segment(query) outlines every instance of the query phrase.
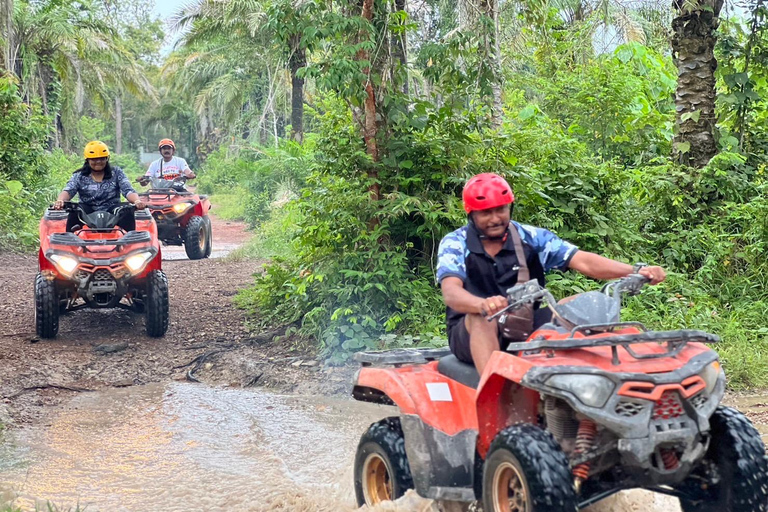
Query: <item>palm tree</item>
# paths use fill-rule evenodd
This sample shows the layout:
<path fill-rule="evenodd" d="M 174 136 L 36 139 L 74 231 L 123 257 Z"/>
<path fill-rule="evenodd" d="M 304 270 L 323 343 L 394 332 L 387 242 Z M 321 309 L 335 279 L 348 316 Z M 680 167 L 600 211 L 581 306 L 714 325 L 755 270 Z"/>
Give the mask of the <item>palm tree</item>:
<path fill-rule="evenodd" d="M 13 46 L 13 8 L 14 10 L 13 0 L 0 0 L 0 43 L 2 46 L 2 51 L 0 54 L 0 69 L 5 69 L 10 70 L 12 66 L 10 60 L 11 47 Z"/>
<path fill-rule="evenodd" d="M 306 52 L 313 42 L 312 31 L 304 30 L 314 25 L 313 15 L 319 7 L 313 0 L 276 0 L 270 1 L 248 0 L 228 0 L 222 1 L 200 0 L 178 13 L 175 22 L 177 29 L 191 24 L 191 29 L 185 38 L 186 44 L 213 40 L 230 45 L 249 46 L 250 51 L 238 55 L 246 61 L 254 55 L 271 60 L 282 69 L 288 67 L 291 79 L 291 113 L 292 137 L 301 142 L 303 134 L 304 80 L 301 76 L 301 71 L 306 65 Z"/>
<path fill-rule="evenodd" d="M 14 63 L 12 71 L 20 78 L 23 98 L 40 97 L 46 114 L 54 113 L 49 104 L 49 93 L 56 83 L 59 89 L 56 112 L 56 146 L 61 142 L 67 147 L 66 127 L 72 126 L 83 111 L 85 100 L 109 112 L 112 108 L 115 90 L 125 90 L 138 94 L 152 94 L 152 89 L 141 65 L 121 43 L 120 39 L 111 27 L 94 16 L 91 10 L 65 2 L 30 3 L 24 0 L 17 4 L 14 13 L 14 44 L 10 51 L 10 60 Z"/>
<path fill-rule="evenodd" d="M 672 43 L 673 57 L 678 70 L 678 83 L 675 97 L 677 133 L 674 138 L 675 153 L 678 161 L 699 168 L 707 164 L 718 150 L 715 138 L 715 112 L 716 86 L 715 73 L 717 63 L 714 53 L 719 16 L 724 0 L 674 0 L 676 15 L 672 23 L 673 32 Z"/>

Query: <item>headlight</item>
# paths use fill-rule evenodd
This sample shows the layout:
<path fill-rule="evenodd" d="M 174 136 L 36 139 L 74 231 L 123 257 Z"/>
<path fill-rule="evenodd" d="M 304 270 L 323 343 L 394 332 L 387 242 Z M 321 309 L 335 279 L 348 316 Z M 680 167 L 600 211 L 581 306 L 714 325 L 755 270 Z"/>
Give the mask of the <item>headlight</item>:
<path fill-rule="evenodd" d="M 145 267 L 147 263 L 152 257 L 152 252 L 145 251 L 130 256 L 125 259 L 125 264 L 128 269 L 134 274 L 139 272 Z"/>
<path fill-rule="evenodd" d="M 175 213 L 180 214 L 184 212 L 191 207 L 191 204 L 187 203 L 175 203 L 172 208 Z"/>
<path fill-rule="evenodd" d="M 593 407 L 603 407 L 614 390 L 614 383 L 607 378 L 597 375 L 569 374 L 560 374 L 549 377 L 546 382 L 548 386 L 572 393 L 584 404 Z"/>
<path fill-rule="evenodd" d="M 715 387 L 719 376 L 722 372 L 722 368 L 718 360 L 706 366 L 699 375 L 704 381 L 706 385 L 706 393 L 711 394 Z"/>
<path fill-rule="evenodd" d="M 59 271 L 66 276 L 70 276 L 75 269 L 76 269 L 78 265 L 78 261 L 74 258 L 69 256 L 56 254 L 52 254 L 47 258 L 53 262 Z"/>

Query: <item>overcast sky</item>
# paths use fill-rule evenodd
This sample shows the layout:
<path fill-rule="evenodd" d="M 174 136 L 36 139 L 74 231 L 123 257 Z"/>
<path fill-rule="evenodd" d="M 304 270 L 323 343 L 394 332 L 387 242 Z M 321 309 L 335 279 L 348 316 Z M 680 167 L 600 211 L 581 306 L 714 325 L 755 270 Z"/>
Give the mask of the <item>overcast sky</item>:
<path fill-rule="evenodd" d="M 186 4 L 191 2 L 189 0 L 156 0 L 154 5 L 153 12 L 162 18 L 166 18 L 177 11 Z"/>

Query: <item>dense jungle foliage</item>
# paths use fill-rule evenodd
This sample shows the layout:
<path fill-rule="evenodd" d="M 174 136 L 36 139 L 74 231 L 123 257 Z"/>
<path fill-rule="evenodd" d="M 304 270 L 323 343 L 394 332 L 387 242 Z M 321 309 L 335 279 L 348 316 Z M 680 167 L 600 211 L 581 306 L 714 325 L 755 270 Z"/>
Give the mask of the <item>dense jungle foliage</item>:
<path fill-rule="evenodd" d="M 649 3 L 635 9 L 613 2 L 450 2 L 431 0 L 415 5 L 403 1 L 199 1 L 182 8 L 171 24 L 180 38 L 169 55 L 159 58 L 158 20 L 149 19 L 145 5 L 94 20 L 79 11 L 69 29 L 111 44 L 94 46 L 93 74 L 101 64 L 114 71 L 81 83 L 67 71 L 72 64 L 52 56 L 50 48 L 36 39 L 24 48 L 38 59 L 0 80 L 0 244 L 7 248 L 33 248 L 39 212 L 80 160 L 71 154 L 86 139 L 101 138 L 121 148 L 118 162 L 139 174 L 134 155 L 163 135 L 179 138 L 199 173 L 199 190 L 212 194 L 218 216 L 248 221 L 258 233 L 244 253 L 270 261 L 236 302 L 253 313 L 254 325 L 290 326 L 289 332 L 316 341 L 325 358 L 339 363 L 359 349 L 444 344 L 444 310 L 434 276 L 439 239 L 466 222 L 460 199 L 463 182 L 478 171 L 505 175 L 516 191 L 515 220 L 549 229 L 582 248 L 629 262 L 643 261 L 663 265 L 669 272 L 668 281 L 629 301 L 626 316 L 657 328 L 695 328 L 715 332 L 725 340 L 719 347 L 732 387 L 768 386 L 768 265 L 764 257 L 768 236 L 768 192 L 765 169 L 768 146 L 768 37 L 764 30 L 766 9 L 760 0 L 733 11 L 701 2 L 684 12 Z M 714 11 L 717 67 L 712 84 L 712 113 L 682 75 L 690 46 L 679 19 Z M 596 288 L 598 284 L 571 272 L 549 276 L 558 296 Z M 43 15 L 46 3 L 15 2 L 14 21 Z M 94 2 L 94 13 L 111 6 Z M 140 35 L 127 28 L 143 26 Z"/>

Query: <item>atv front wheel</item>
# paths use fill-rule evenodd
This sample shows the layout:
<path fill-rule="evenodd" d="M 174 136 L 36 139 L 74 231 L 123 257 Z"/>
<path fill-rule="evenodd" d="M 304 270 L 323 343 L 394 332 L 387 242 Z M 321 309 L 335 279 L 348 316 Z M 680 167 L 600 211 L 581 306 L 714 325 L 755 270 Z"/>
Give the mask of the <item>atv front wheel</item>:
<path fill-rule="evenodd" d="M 186 254 L 190 260 L 195 260 L 205 258 L 206 247 L 208 238 L 207 234 L 208 230 L 207 225 L 203 217 L 197 216 L 192 216 L 189 220 L 185 229 L 184 244 Z"/>
<path fill-rule="evenodd" d="M 499 433 L 492 442 L 484 465 L 482 490 L 483 512 L 575 512 L 577 508 L 577 501 L 572 477 L 567 458 L 551 434 L 534 425 L 522 424 L 506 428 Z"/>
<path fill-rule="evenodd" d="M 211 256 L 212 250 L 212 224 L 209 216 L 207 215 L 203 217 L 205 220 L 207 229 L 206 246 L 203 258 L 207 258 Z"/>
<path fill-rule="evenodd" d="M 39 272 L 36 277 L 35 286 L 35 315 L 36 333 L 41 338 L 54 338 L 57 334 L 59 326 L 59 299 L 55 281 L 48 279 Z"/>
<path fill-rule="evenodd" d="M 690 498 L 680 498 L 681 509 L 685 512 L 768 512 L 768 458 L 765 453 L 765 448 L 759 433 L 747 418 L 740 412 L 730 407 L 720 406 L 710 418 L 711 438 L 709 449 L 703 463 L 682 486 L 681 490 L 687 494 Z"/>
<path fill-rule="evenodd" d="M 357 501 L 358 506 L 372 506 L 385 501 L 394 500 L 404 495 L 407 490 L 414 487 L 410 469 L 405 450 L 405 442 L 399 418 L 391 417 L 372 424 L 361 437 L 358 447 L 354 467 L 354 482 Z"/>
<path fill-rule="evenodd" d="M 162 337 L 167 331 L 169 319 L 169 304 L 168 281 L 166 276 L 162 270 L 155 270 L 150 272 L 147 278 L 147 288 L 145 304 L 146 316 L 146 328 L 147 334 L 151 337 Z"/>

